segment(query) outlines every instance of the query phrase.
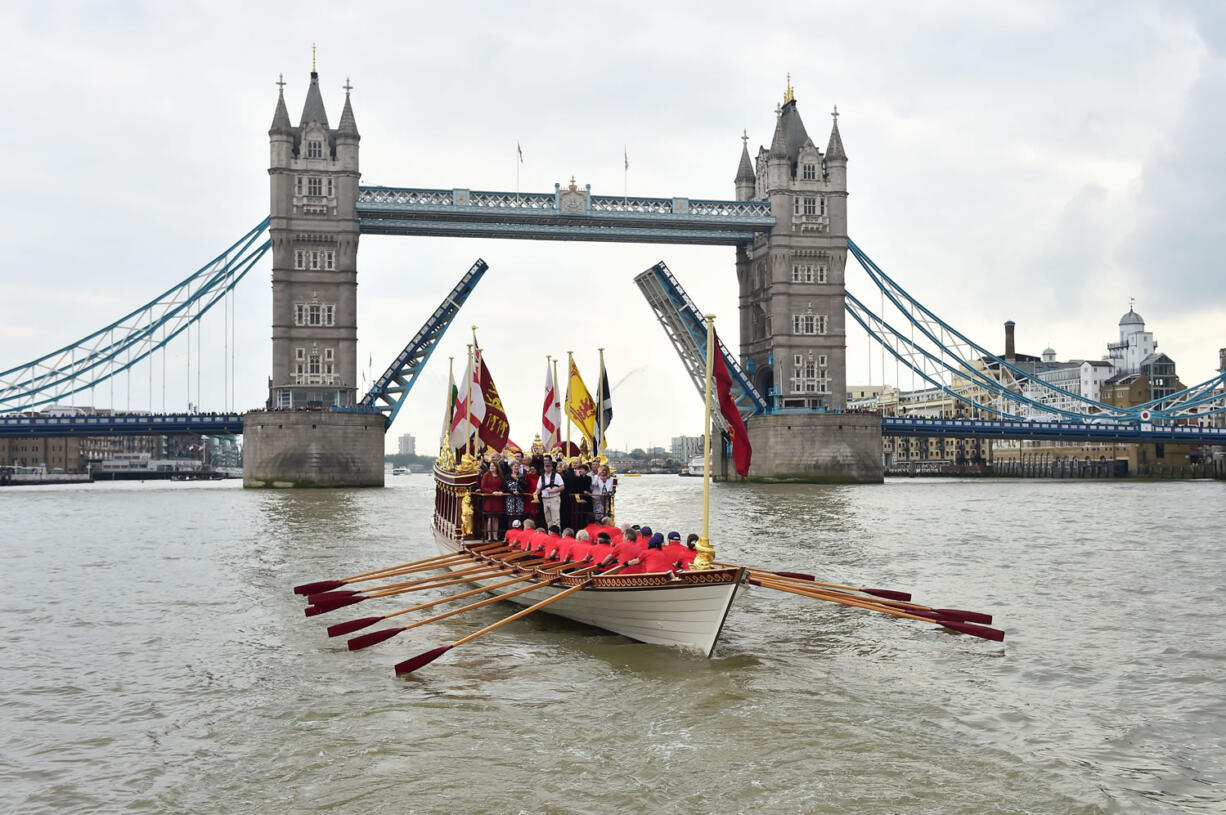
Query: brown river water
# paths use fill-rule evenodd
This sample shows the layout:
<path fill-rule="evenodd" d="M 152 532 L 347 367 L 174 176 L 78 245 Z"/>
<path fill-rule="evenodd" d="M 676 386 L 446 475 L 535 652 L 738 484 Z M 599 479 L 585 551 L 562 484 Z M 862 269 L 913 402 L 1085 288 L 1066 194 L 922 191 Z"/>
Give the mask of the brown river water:
<path fill-rule="evenodd" d="M 236 484 L 124 484 L 0 489 L 0 644 L 0 812 L 347 813 L 1226 813 L 1226 482 L 894 480 L 874 487 L 714 486 L 712 537 L 720 559 L 815 573 L 831 582 L 909 590 L 921 604 L 988 611 L 1008 634 L 1003 644 L 950 634 L 935 627 L 752 587 L 738 596 L 713 659 L 646 645 L 542 614 L 512 623 L 401 679 L 392 664 L 492 623 L 516 609 L 501 603 L 418 629 L 356 654 L 322 632 L 327 624 L 411 605 L 395 598 L 307 619 L 290 586 L 432 555 L 429 476 L 389 477 L 386 489 L 288 492 L 244 491 Z M 651 475 L 621 480 L 618 519 L 686 533 L 699 527 L 701 480 Z"/>

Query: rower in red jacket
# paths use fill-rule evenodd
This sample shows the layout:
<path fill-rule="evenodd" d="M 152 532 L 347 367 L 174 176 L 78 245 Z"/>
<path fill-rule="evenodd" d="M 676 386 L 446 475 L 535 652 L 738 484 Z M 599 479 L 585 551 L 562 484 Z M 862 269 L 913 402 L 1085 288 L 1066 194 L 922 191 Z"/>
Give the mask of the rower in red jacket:
<path fill-rule="evenodd" d="M 667 542 L 663 551 L 678 562 L 681 569 L 688 569 L 696 556 L 696 551 L 690 549 L 681 543 L 680 535 L 677 531 L 673 531 L 668 534 Z"/>

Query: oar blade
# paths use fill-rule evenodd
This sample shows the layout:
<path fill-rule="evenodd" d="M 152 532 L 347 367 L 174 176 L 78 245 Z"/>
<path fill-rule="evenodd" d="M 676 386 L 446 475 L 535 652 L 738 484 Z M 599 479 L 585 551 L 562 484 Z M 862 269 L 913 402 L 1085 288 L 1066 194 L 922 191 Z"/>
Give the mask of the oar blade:
<path fill-rule="evenodd" d="M 971 611 L 955 609 L 946 609 L 938 608 L 933 610 L 942 618 L 955 621 L 990 625 L 993 621 L 992 615 Z"/>
<path fill-rule="evenodd" d="M 343 607 L 361 602 L 368 598 L 362 596 L 354 596 L 350 597 L 340 598 L 321 604 L 309 606 L 304 610 L 305 616 L 314 616 L 330 612 Z"/>
<path fill-rule="evenodd" d="M 395 674 L 399 676 L 411 673 L 426 665 L 440 657 L 454 646 L 449 645 L 436 648 L 399 663 L 395 665 Z"/>
<path fill-rule="evenodd" d="M 327 631 L 329 637 L 335 637 L 345 635 L 369 626 L 385 619 L 383 616 L 373 616 L 348 621 L 336 624 L 329 627 Z"/>
<path fill-rule="evenodd" d="M 360 650 L 375 645 L 388 639 L 405 630 L 404 626 L 394 628 L 384 629 L 353 638 L 348 641 L 348 650 L 353 651 Z"/>
<path fill-rule="evenodd" d="M 860 592 L 887 599 L 905 602 L 911 601 L 912 595 L 909 593 L 885 589 L 867 588 L 861 588 Z"/>
<path fill-rule="evenodd" d="M 994 641 L 1003 641 L 1005 632 L 999 629 L 974 624 L 945 620 L 937 622 L 944 627 L 958 632 Z"/>
<path fill-rule="evenodd" d="M 320 581 L 304 584 L 294 587 L 293 592 L 302 595 L 308 595 L 322 593 L 346 584 L 344 581 L 334 580 L 328 580 L 326 581 Z"/>
<path fill-rule="evenodd" d="M 307 595 L 307 602 L 314 605 L 325 604 L 330 601 L 346 597 L 354 596 L 363 593 L 358 590 L 340 590 Z"/>

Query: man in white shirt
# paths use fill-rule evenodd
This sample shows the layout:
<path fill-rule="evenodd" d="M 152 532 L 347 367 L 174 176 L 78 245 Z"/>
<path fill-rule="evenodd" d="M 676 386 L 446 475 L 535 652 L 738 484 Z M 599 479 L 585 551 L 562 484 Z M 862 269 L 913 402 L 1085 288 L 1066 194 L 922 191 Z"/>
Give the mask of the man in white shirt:
<path fill-rule="evenodd" d="M 537 493 L 542 505 L 547 527 L 551 527 L 560 525 L 561 498 L 564 487 L 564 480 L 556 470 L 556 465 L 552 458 L 546 457 L 543 466 L 543 471 L 538 482 Z"/>

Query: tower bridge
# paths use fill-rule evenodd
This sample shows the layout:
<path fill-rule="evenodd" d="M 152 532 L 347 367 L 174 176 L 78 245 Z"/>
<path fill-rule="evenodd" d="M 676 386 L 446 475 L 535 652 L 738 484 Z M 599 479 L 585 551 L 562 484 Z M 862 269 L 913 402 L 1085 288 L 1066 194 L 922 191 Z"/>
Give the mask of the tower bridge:
<path fill-rule="evenodd" d="M 1226 429 L 1200 426 L 1226 411 L 1226 360 L 1218 377 L 1131 407 L 1100 403 L 1017 363 L 1011 354 L 993 355 L 918 302 L 848 237 L 848 159 L 833 109 L 828 135 L 815 141 L 804 124 L 790 84 L 775 117 L 772 141 L 752 154 L 745 135 L 729 199 L 603 195 L 573 181 L 544 193 L 360 185 L 360 137 L 348 82 L 339 121 L 331 126 L 314 69 L 297 124 L 290 117 L 281 81 L 269 132 L 270 215 L 226 251 L 178 285 L 102 330 L 24 365 L 0 372 L 0 436 L 85 433 L 237 432 L 238 414 L 126 414 L 69 418 L 21 414 L 92 389 L 146 361 L 172 341 L 201 320 L 268 253 L 272 260 L 272 366 L 266 407 L 243 415 L 246 484 L 277 486 L 382 484 L 384 435 L 445 332 L 488 267 L 478 259 L 365 395 L 358 393 L 356 293 L 359 239 L 364 234 L 476 237 L 730 246 L 738 284 L 739 354 L 720 344 L 755 452 L 752 477 L 876 482 L 882 479 L 882 419 L 871 413 L 845 412 L 847 315 L 909 371 L 971 409 L 955 419 L 885 417 L 886 434 L 1007 438 L 1220 441 Z M 695 384 L 705 356 L 701 311 L 662 262 L 634 278 Z M 845 290 L 848 256 L 853 257 L 899 316 L 877 314 Z"/>

